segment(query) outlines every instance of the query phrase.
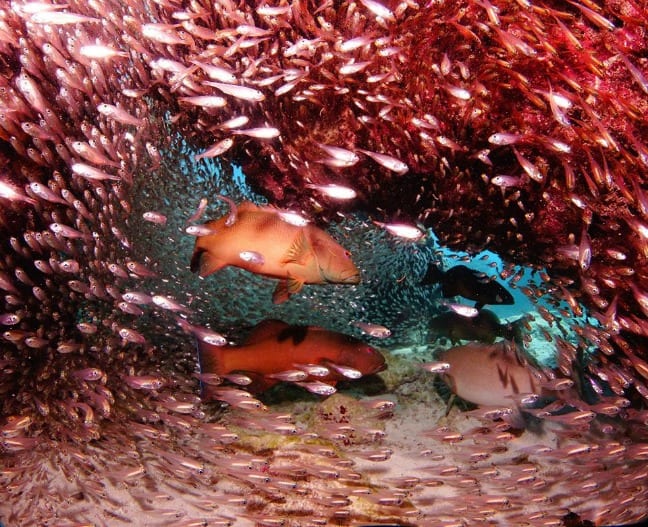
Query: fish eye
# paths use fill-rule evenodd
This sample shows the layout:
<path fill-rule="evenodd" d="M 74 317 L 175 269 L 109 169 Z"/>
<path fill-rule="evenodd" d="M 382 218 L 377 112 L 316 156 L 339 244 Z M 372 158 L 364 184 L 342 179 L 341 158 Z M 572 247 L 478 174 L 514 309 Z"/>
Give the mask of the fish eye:
<path fill-rule="evenodd" d="M 351 255 L 350 251 L 346 250 L 344 252 L 344 256 L 348 258 L 352 257 L 351 256 Z"/>

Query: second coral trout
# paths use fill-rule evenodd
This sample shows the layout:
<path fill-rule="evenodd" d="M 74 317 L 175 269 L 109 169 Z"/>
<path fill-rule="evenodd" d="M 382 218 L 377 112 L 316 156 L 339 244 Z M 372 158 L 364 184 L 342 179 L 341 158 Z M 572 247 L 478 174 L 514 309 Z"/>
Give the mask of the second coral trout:
<path fill-rule="evenodd" d="M 258 324 L 244 343 L 239 346 L 215 346 L 199 341 L 199 357 L 202 374 L 215 374 L 226 379 L 234 374 L 246 377 L 251 381 L 242 383 L 255 392 L 266 390 L 281 381 L 303 383 L 305 388 L 315 392 L 314 387 L 326 384 L 332 387 L 338 380 L 353 379 L 385 370 L 385 360 L 379 351 L 353 337 L 314 326 L 292 326 L 278 320 L 267 320 Z M 205 399 L 211 398 L 211 386 L 203 385 Z M 330 394 L 336 390 L 332 390 L 315 393 Z"/>

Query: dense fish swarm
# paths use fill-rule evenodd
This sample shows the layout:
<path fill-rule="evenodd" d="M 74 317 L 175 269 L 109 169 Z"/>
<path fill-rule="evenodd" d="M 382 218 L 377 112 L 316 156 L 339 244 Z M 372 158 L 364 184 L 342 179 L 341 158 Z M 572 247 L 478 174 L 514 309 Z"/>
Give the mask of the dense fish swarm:
<path fill-rule="evenodd" d="M 633 522 L 647 515 L 648 282 L 647 9 L 633 2 L 537 4 L 519 2 L 330 2 L 70 1 L 64 4 L 15 1 L 0 5 L 0 326 L 0 455 L 1 519 L 9 525 L 140 524 L 130 516 L 135 510 L 151 525 L 316 525 L 382 521 L 447 526 L 485 522 L 558 526 L 570 511 L 601 524 Z M 228 184 L 213 174 L 220 160 L 241 163 L 256 192 L 317 222 L 363 211 L 332 228 L 354 254 L 372 287 L 348 293 L 316 290 L 273 313 L 293 315 L 291 322 L 334 324 L 374 321 L 419 331 L 398 306 L 423 302 L 424 293 L 413 289 L 432 255 L 415 223 L 434 227 L 444 245 L 473 251 L 490 246 L 511 260 L 499 278 L 516 285 L 512 262 L 547 266 L 543 284 L 528 293 L 534 301 L 552 299 L 563 320 L 542 306 L 539 314 L 557 333 L 587 307 L 597 323 L 575 324 L 578 342 L 546 334 L 555 347 L 558 374 L 544 371 L 543 386 L 558 398 L 542 409 L 529 400 L 515 401 L 554 430 L 555 442 L 512 433 L 505 408 L 455 415 L 458 428 L 435 426 L 436 413 L 398 415 L 393 401 L 334 396 L 321 405 L 303 402 L 301 417 L 268 407 L 237 386 L 222 386 L 223 411 L 200 401 L 193 338 L 256 322 L 262 312 L 258 276 L 203 285 L 188 272 L 189 254 L 205 208 Z M 434 402 L 429 373 L 401 365 L 407 384 L 390 386 L 399 403 Z M 593 397 L 585 402 L 567 391 L 563 376 Z M 253 193 L 239 182 L 228 187 L 238 202 Z M 420 420 L 408 440 L 393 439 L 396 432 Z M 594 357 L 585 364 L 581 349 L 594 347 Z M 386 248 L 370 249 L 379 239 Z"/>

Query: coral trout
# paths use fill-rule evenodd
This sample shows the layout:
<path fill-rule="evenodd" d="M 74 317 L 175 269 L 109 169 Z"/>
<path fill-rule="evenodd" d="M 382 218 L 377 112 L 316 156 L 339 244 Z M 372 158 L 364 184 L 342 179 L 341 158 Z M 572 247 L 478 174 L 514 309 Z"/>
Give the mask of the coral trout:
<path fill-rule="evenodd" d="M 256 326 L 244 344 L 239 346 L 217 346 L 208 344 L 202 341 L 198 341 L 199 359 L 202 374 L 214 374 L 223 377 L 236 373 L 249 377 L 253 382 L 247 387 L 256 393 L 265 390 L 283 380 L 291 380 L 292 376 L 287 373 L 301 369 L 306 375 L 294 379 L 301 381 L 318 381 L 332 385 L 338 381 L 357 377 L 356 373 L 368 375 L 381 371 L 386 368 L 384 358 L 379 351 L 357 339 L 344 334 L 326 330 L 319 327 L 290 325 L 278 320 L 265 320 Z M 205 399 L 212 399 L 211 386 L 203 385 L 203 395 Z"/>
<path fill-rule="evenodd" d="M 350 253 L 324 231 L 312 225 L 295 225 L 282 220 L 280 215 L 272 209 L 259 207 L 250 202 L 244 202 L 237 207 L 236 221 L 228 223 L 228 215 L 205 224 L 212 233 L 197 238 L 191 262 L 191 270 L 204 277 L 230 265 L 261 275 L 281 279 L 273 295 L 273 303 L 281 303 L 300 290 L 305 283 L 312 284 L 334 283 L 355 284 L 360 282 L 359 271 L 352 261 Z M 242 258 L 241 254 L 247 254 L 252 251 L 261 257 L 255 258 Z"/>

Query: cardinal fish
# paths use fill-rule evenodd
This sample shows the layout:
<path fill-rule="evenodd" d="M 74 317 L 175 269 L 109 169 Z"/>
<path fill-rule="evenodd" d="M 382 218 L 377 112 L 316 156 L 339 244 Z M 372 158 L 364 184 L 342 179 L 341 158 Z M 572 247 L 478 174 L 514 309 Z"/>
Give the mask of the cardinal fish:
<path fill-rule="evenodd" d="M 352 261 L 349 253 L 323 230 L 309 224 L 297 225 L 284 221 L 278 213 L 269 208 L 261 208 L 248 201 L 238 205 L 235 222 L 227 215 L 206 224 L 209 234 L 197 238 L 191 262 L 191 270 L 203 277 L 213 273 L 229 265 L 241 268 L 257 274 L 281 279 L 273 295 L 273 302 L 278 304 L 287 300 L 291 294 L 299 292 L 305 283 L 312 284 L 332 283 L 355 284 L 360 283 L 360 273 Z M 252 252 L 256 255 L 253 259 L 244 257 Z"/>
<path fill-rule="evenodd" d="M 496 314 L 487 309 L 481 309 L 475 317 L 465 317 L 451 311 L 442 314 L 431 319 L 429 326 L 432 334 L 436 337 L 444 336 L 450 339 L 453 344 L 457 344 L 459 340 L 478 341 L 491 344 L 499 337 L 516 342 L 522 346 L 522 333 L 519 321 L 505 324 L 501 324 Z"/>
<path fill-rule="evenodd" d="M 214 374 L 225 378 L 238 373 L 250 379 L 247 388 L 254 392 L 261 392 L 282 381 L 294 382 L 305 387 L 329 385 L 330 390 L 315 392 L 323 394 L 333 393 L 336 381 L 354 379 L 379 372 L 386 368 L 384 357 L 374 348 L 353 337 L 314 326 L 289 325 L 279 320 L 265 320 L 254 328 L 244 344 L 239 346 L 217 346 L 198 341 L 201 374 Z M 203 396 L 207 399 L 212 398 L 209 385 L 203 385 Z"/>
<path fill-rule="evenodd" d="M 430 265 L 421 283 L 425 285 L 440 283 L 443 296 L 447 298 L 457 296 L 477 301 L 475 306 L 478 310 L 485 304 L 513 304 L 514 300 L 512 295 L 500 284 L 496 281 L 491 280 L 481 273 L 462 265 L 457 265 L 444 272 L 439 269 L 434 263 Z"/>

